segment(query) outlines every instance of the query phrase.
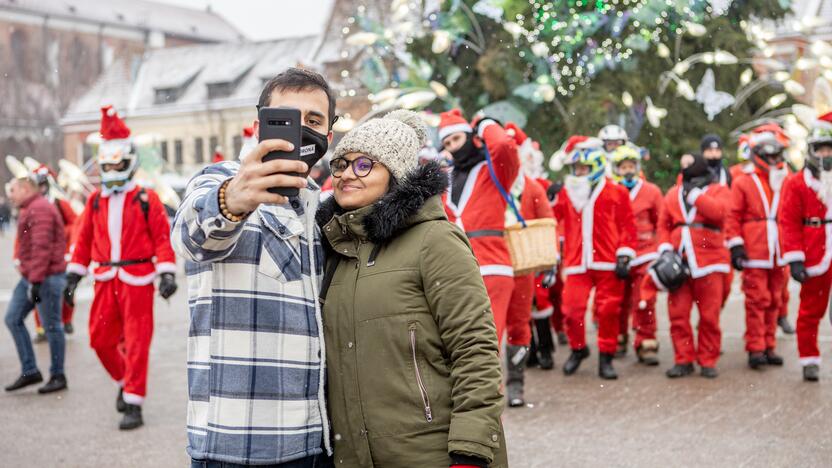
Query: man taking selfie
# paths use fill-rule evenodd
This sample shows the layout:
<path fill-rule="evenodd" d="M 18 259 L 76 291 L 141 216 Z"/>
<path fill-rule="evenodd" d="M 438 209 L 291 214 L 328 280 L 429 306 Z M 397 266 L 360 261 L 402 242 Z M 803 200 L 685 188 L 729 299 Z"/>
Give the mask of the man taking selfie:
<path fill-rule="evenodd" d="M 205 168 L 190 181 L 185 198 L 176 215 L 172 236 L 175 250 L 186 259 L 191 320 L 188 345 L 189 404 L 188 409 L 188 453 L 193 458 L 192 466 L 214 466 L 218 462 L 300 468 L 326 466 L 330 440 L 324 396 L 324 348 L 318 296 L 323 263 L 320 235 L 314 227 L 320 189 L 307 177 L 310 168 L 325 154 L 332 137 L 331 127 L 334 121 L 335 96 L 324 78 L 315 72 L 290 68 L 267 82 L 259 98 L 258 109 L 280 107 L 300 110 L 301 141 L 263 140 L 239 162 L 223 162 Z M 301 160 L 265 158 L 269 152 L 291 151 L 300 144 Z M 298 195 L 287 197 L 270 192 L 269 188 L 300 189 Z M 255 121 L 255 134 L 266 123 Z"/>

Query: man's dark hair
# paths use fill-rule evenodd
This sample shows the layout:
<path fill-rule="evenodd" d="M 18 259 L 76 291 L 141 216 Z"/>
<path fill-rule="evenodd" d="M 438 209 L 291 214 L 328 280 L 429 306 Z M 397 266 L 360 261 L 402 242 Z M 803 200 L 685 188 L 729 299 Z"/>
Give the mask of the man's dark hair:
<path fill-rule="evenodd" d="M 328 99 L 329 105 L 328 112 L 330 130 L 336 119 L 335 111 L 336 103 L 336 98 L 332 90 L 326 80 L 323 76 L 313 71 L 291 67 L 269 80 L 265 85 L 261 93 L 258 104 L 258 108 L 263 107 L 268 107 L 271 100 L 271 96 L 274 91 L 305 91 L 319 89 L 325 93 Z"/>

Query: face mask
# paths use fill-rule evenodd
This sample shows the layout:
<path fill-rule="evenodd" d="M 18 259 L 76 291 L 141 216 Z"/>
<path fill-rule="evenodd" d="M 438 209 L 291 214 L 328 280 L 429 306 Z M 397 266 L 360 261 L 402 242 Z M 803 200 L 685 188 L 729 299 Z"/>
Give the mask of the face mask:
<path fill-rule="evenodd" d="M 328 150 L 328 143 L 327 136 L 319 133 L 303 125 L 302 132 L 300 154 L 300 159 L 307 164 L 310 169 L 319 161 L 321 160 Z"/>
<path fill-rule="evenodd" d="M 826 170 L 820 172 L 821 189 L 818 192 L 818 197 L 823 204 L 828 204 L 832 203 L 832 171 Z"/>
<path fill-rule="evenodd" d="M 467 171 L 474 167 L 478 163 L 484 160 L 484 155 L 475 146 L 473 142 L 473 137 L 469 134 L 463 146 L 456 151 L 452 153 L 454 167 L 458 170 Z"/>
<path fill-rule="evenodd" d="M 783 182 L 788 175 L 788 169 L 784 166 L 780 168 L 773 168 L 769 170 L 769 183 L 771 187 L 774 191 L 780 191 Z"/>
<path fill-rule="evenodd" d="M 636 186 L 638 180 L 635 173 L 627 173 L 622 175 L 623 179 L 619 182 L 628 189 L 631 189 Z"/>
<path fill-rule="evenodd" d="M 591 189 L 591 183 L 588 176 L 583 176 L 567 175 L 564 181 L 564 186 L 567 191 L 569 198 L 576 210 L 576 211 L 581 212 L 589 200 Z"/>

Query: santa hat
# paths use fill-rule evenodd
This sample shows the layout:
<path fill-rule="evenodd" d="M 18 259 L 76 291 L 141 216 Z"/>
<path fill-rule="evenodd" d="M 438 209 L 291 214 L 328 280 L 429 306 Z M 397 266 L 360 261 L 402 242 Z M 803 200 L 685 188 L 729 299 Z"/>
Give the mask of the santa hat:
<path fill-rule="evenodd" d="M 250 138 L 254 137 L 254 130 L 253 126 L 249 127 L 244 127 L 242 132 L 243 136 L 243 138 Z"/>
<path fill-rule="evenodd" d="M 586 149 L 597 149 L 603 147 L 603 142 L 600 138 L 580 135 L 574 135 L 569 137 L 565 143 L 561 147 L 552 157 L 549 164 L 550 169 L 556 172 L 562 169 L 564 164 L 571 164 L 571 157 L 575 151 Z"/>
<path fill-rule="evenodd" d="M 130 136 L 130 130 L 119 116 L 111 105 L 108 105 L 101 108 L 102 116 L 100 129 L 100 133 L 104 141 L 126 139 Z"/>
<path fill-rule="evenodd" d="M 815 126 L 822 128 L 832 129 L 832 111 L 822 115 L 816 120 Z"/>
<path fill-rule="evenodd" d="M 444 140 L 449 135 L 460 132 L 473 133 L 473 129 L 469 123 L 464 118 L 460 109 L 454 109 L 440 114 L 440 122 L 438 128 L 438 134 L 440 141 Z"/>

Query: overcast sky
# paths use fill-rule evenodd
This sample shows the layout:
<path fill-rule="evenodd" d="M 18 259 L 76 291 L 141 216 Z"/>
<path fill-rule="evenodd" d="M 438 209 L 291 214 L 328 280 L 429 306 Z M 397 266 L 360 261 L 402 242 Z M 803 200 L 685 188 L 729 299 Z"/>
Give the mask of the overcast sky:
<path fill-rule="evenodd" d="M 329 9 L 333 0 L 178 0 L 155 0 L 162 3 L 175 4 L 200 9 L 205 9 L 207 5 L 224 17 L 248 37 L 253 40 L 263 40 L 283 37 L 313 34 L 322 31 L 325 22 L 328 18 Z"/>

